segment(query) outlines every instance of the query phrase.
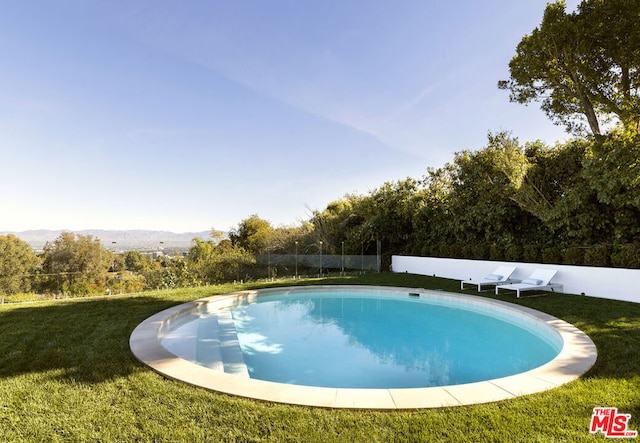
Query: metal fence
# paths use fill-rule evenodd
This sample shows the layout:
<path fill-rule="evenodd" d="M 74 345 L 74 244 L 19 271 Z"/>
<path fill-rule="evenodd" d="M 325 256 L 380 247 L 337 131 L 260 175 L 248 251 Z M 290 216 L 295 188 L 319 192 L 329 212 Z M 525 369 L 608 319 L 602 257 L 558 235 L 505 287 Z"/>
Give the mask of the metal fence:
<path fill-rule="evenodd" d="M 268 267 L 284 268 L 289 272 L 297 267 L 300 272 L 314 270 L 311 272 L 362 271 L 370 271 L 379 272 L 381 264 L 379 256 L 373 255 L 345 255 L 315 254 L 311 255 L 291 254 L 262 254 L 256 256 L 256 264 Z"/>

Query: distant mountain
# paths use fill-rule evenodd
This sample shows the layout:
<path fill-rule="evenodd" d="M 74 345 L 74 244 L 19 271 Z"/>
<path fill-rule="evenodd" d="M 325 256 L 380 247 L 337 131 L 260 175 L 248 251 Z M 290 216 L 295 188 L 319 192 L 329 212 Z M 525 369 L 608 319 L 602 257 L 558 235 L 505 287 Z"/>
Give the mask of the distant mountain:
<path fill-rule="evenodd" d="M 210 238 L 210 231 L 179 233 L 164 231 L 138 230 L 99 230 L 82 230 L 78 231 L 68 230 L 31 230 L 20 232 L 0 232 L 0 235 L 12 234 L 30 244 L 33 249 L 42 249 L 46 242 L 54 241 L 62 232 L 72 232 L 79 235 L 90 235 L 99 239 L 105 248 L 117 250 L 146 249 L 177 248 L 189 248 L 193 238 L 198 237 L 205 239 Z"/>

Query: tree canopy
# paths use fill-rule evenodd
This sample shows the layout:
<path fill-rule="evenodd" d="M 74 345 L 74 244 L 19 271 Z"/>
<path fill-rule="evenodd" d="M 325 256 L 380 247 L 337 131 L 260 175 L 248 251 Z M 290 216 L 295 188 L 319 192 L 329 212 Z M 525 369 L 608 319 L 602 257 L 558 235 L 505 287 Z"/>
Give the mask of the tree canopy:
<path fill-rule="evenodd" d="M 14 235 L 9 235 L 5 236 L 0 236 L 0 294 L 8 295 L 28 291 L 31 285 L 31 279 L 27 274 L 33 273 L 38 262 L 38 259 L 28 243 L 24 242 Z"/>
<path fill-rule="evenodd" d="M 521 40 L 509 64 L 510 78 L 499 82 L 498 86 L 509 91 L 511 101 L 522 103 L 539 101 L 543 110 L 551 120 L 558 124 L 563 124 L 571 132 L 581 133 L 585 131 L 585 120 L 592 135 L 603 134 L 603 127 L 611 123 L 637 133 L 640 127 L 640 0 L 585 0 L 580 3 L 576 12 L 567 13 L 564 0 L 547 4 L 541 24 Z"/>
<path fill-rule="evenodd" d="M 112 254 L 102 247 L 99 239 L 92 236 L 77 235 L 71 232 L 64 232 L 52 242 L 48 242 L 45 246 L 43 257 L 44 261 L 43 266 L 45 273 L 52 275 L 48 282 L 51 290 L 65 292 L 73 294 L 81 294 L 99 291 L 103 291 L 107 272 L 112 263 Z"/>
<path fill-rule="evenodd" d="M 273 228 L 269 221 L 260 218 L 256 213 L 241 222 L 236 233 L 232 233 L 232 241 L 251 253 L 257 254 L 266 252 L 270 245 L 270 240 L 273 232 Z"/>

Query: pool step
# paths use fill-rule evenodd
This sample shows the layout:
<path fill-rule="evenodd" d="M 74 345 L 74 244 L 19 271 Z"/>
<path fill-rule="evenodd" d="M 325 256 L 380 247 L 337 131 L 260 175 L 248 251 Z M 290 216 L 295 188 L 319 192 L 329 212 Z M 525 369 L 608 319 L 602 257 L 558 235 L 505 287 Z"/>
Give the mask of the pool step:
<path fill-rule="evenodd" d="M 233 319 L 229 310 L 222 310 L 214 314 L 202 317 L 195 321 L 189 322 L 179 327 L 168 337 L 161 339 L 161 345 L 174 354 L 182 358 L 217 371 L 242 376 L 249 378 L 249 374 L 238 339 Z"/>
<path fill-rule="evenodd" d="M 218 319 L 214 316 L 201 318 L 197 321 L 198 327 L 196 336 L 197 340 L 195 355 L 193 361 L 197 361 L 202 365 L 220 371 L 224 371 L 223 359 L 221 351 L 220 332 Z"/>
<path fill-rule="evenodd" d="M 249 378 L 249 374 L 238 339 L 235 325 L 230 310 L 222 310 L 217 313 L 218 334 L 220 345 L 221 358 L 224 368 L 224 372 Z"/>

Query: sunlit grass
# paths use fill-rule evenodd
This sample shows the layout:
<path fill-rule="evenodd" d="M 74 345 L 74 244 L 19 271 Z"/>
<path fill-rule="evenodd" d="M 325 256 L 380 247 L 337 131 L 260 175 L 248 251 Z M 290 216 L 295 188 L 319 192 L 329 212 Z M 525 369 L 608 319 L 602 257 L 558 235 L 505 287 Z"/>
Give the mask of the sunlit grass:
<path fill-rule="evenodd" d="M 305 442 L 500 441 L 591 441 L 604 439 L 602 435 L 594 436 L 588 433 L 592 409 L 597 406 L 615 406 L 622 412 L 632 414 L 630 429 L 640 429 L 640 305 L 594 298 L 555 294 L 517 299 L 509 295 L 500 298 L 547 312 L 574 324 L 590 335 L 598 347 L 599 357 L 594 367 L 582 378 L 554 390 L 496 403 L 450 408 L 395 412 L 333 410 L 283 405 L 232 397 L 207 391 L 161 377 L 137 361 L 129 350 L 128 339 L 135 326 L 152 314 L 173 305 L 198 298 L 261 285 L 231 285 L 86 299 L 0 305 L 0 441 L 240 441 L 244 442 L 275 441 Z M 460 283 L 443 279 L 403 274 L 372 275 L 306 280 L 302 284 L 379 284 L 458 291 Z M 290 280 L 273 285 L 294 284 Z"/>

